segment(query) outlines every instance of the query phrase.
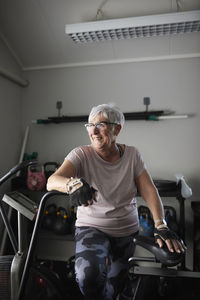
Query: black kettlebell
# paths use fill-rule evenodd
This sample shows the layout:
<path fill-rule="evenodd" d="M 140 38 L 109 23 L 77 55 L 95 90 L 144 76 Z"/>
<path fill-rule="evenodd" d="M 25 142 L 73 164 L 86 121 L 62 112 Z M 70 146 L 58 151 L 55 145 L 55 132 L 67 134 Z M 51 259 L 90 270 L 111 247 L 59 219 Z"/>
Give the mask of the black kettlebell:
<path fill-rule="evenodd" d="M 55 221 L 56 216 L 57 206 L 55 204 L 51 204 L 47 206 L 45 211 L 43 220 L 42 225 L 43 228 L 48 230 L 52 230 L 53 229 L 53 225 Z"/>
<path fill-rule="evenodd" d="M 169 228 L 175 232 L 178 233 L 179 229 L 179 227 L 177 223 L 176 214 L 176 209 L 175 211 L 174 207 L 168 206 L 164 206 L 165 212 L 165 219 Z"/>
<path fill-rule="evenodd" d="M 44 170 L 46 179 L 47 179 L 58 169 L 59 165 L 57 162 L 48 162 L 44 163 Z"/>
<path fill-rule="evenodd" d="M 70 217 L 69 219 L 70 223 L 69 221 L 70 225 L 70 233 L 74 235 L 75 231 L 75 225 L 76 219 L 76 215 L 74 206 L 73 205 L 70 209 Z"/>
<path fill-rule="evenodd" d="M 57 234 L 61 235 L 68 234 L 70 231 L 70 227 L 68 215 L 66 209 L 62 207 L 60 207 L 57 209 L 56 216 L 53 226 L 53 231 Z"/>

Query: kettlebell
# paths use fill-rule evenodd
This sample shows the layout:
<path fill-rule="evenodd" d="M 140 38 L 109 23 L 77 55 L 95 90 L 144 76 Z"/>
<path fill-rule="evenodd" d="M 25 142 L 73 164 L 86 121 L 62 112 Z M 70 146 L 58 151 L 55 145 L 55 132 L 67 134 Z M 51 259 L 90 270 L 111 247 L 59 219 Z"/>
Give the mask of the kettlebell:
<path fill-rule="evenodd" d="M 140 223 L 139 227 L 139 231 L 140 235 L 145 236 L 153 236 L 153 222 L 150 211 L 148 207 L 144 206 L 141 205 L 138 209 L 139 219 L 139 223 Z"/>
<path fill-rule="evenodd" d="M 59 207 L 56 212 L 56 217 L 53 225 L 53 229 L 54 233 L 59 234 L 57 235 L 61 235 L 68 234 L 70 231 L 70 227 L 69 220 L 67 212 L 64 207 Z"/>
<path fill-rule="evenodd" d="M 178 233 L 179 229 L 179 227 L 177 223 L 176 215 L 176 211 L 174 207 L 168 206 L 164 206 L 165 214 L 165 219 L 169 228 L 175 232 Z"/>
<path fill-rule="evenodd" d="M 57 206 L 55 204 L 51 204 L 49 205 L 48 205 L 45 211 L 43 220 L 42 225 L 43 228 L 48 230 L 52 230 L 53 228 L 54 222 L 55 222 Z"/>
<path fill-rule="evenodd" d="M 54 162 L 47 162 L 45 163 L 44 164 L 44 170 L 46 178 L 47 179 L 58 169 L 59 165 L 58 163 Z"/>
<path fill-rule="evenodd" d="M 44 166 L 40 164 L 32 166 L 28 166 L 27 181 L 27 185 L 28 189 L 35 191 L 40 191 L 44 189 L 46 185 L 46 179 L 44 171 Z"/>
<path fill-rule="evenodd" d="M 74 206 L 73 205 L 70 209 L 70 219 L 69 217 L 70 221 L 69 219 L 70 223 L 69 221 L 70 225 L 70 233 L 74 235 L 75 231 L 75 225 L 76 219 L 76 215 Z"/>

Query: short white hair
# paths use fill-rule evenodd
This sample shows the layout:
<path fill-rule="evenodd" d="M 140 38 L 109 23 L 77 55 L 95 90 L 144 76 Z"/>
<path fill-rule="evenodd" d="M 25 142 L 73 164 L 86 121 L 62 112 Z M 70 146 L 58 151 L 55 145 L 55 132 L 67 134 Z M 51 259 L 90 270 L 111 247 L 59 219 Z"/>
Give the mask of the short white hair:
<path fill-rule="evenodd" d="M 90 120 L 94 118 L 100 113 L 101 113 L 103 117 L 107 118 L 110 122 L 114 123 L 119 124 L 123 127 L 124 123 L 125 123 L 125 119 L 124 115 L 118 107 L 114 104 L 110 103 L 111 104 L 103 104 L 96 106 L 92 108 L 88 118 L 88 122 L 90 122 Z"/>

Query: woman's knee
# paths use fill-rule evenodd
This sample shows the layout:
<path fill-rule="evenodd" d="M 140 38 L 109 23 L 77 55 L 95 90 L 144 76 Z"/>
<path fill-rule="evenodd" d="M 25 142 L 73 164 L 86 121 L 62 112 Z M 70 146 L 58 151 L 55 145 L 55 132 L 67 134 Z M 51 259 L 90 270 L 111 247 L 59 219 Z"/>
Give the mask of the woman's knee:
<path fill-rule="evenodd" d="M 105 283 L 107 270 L 106 269 L 106 264 L 103 260 L 103 262 L 98 262 L 93 259 L 89 261 L 80 257 L 76 259 L 75 266 L 76 279 L 80 287 L 88 286 L 86 287 L 89 288 L 97 288 L 97 285 L 100 289 Z"/>

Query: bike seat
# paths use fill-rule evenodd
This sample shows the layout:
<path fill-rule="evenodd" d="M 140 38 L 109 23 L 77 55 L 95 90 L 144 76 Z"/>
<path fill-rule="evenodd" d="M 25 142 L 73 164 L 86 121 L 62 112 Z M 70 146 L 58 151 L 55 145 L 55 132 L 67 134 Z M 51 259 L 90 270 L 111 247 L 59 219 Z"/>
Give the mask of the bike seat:
<path fill-rule="evenodd" d="M 156 261 L 160 262 L 164 265 L 169 266 L 175 266 L 179 264 L 182 260 L 184 256 L 184 253 L 170 252 L 165 244 L 161 249 L 159 246 L 155 241 L 156 240 L 152 237 L 149 237 L 137 235 L 133 240 L 135 244 L 140 246 L 151 252 L 155 257 Z"/>

